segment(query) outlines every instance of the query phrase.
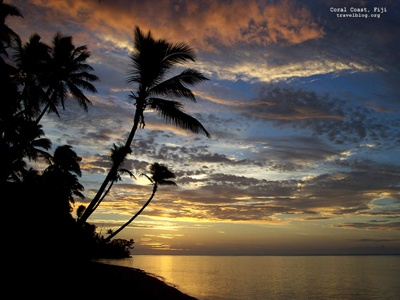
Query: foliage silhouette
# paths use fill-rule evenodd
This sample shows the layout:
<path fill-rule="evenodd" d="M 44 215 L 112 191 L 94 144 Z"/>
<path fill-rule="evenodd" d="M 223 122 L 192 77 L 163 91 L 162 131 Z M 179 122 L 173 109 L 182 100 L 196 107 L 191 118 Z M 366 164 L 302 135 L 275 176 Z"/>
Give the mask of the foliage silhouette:
<path fill-rule="evenodd" d="M 150 166 L 150 172 L 151 176 L 149 176 L 144 173 L 140 175 L 147 177 L 153 184 L 153 190 L 151 196 L 138 212 L 130 219 L 117 230 L 111 233 L 105 240 L 105 243 L 109 241 L 120 232 L 133 221 L 139 216 L 152 200 L 157 190 L 159 185 L 165 185 L 176 186 L 176 183 L 168 179 L 175 178 L 175 174 L 166 167 L 157 163 L 155 163 Z"/>
<path fill-rule="evenodd" d="M 22 45 L 21 41 L 18 41 L 15 50 L 14 58 L 18 69 L 18 75 L 17 77 L 18 83 L 22 88 L 21 97 L 20 101 L 23 101 L 23 112 L 26 118 L 30 120 L 34 120 L 40 115 L 40 104 L 46 102 L 46 95 L 43 89 L 44 79 L 47 74 L 48 65 L 50 58 L 50 47 L 44 43 L 40 41 L 41 37 L 37 34 L 33 34 L 25 45 Z"/>
<path fill-rule="evenodd" d="M 168 100 L 174 98 L 185 98 L 196 102 L 195 97 L 189 87 L 208 80 L 204 75 L 197 71 L 189 68 L 184 69 L 181 73 L 168 79 L 164 79 L 176 66 L 195 60 L 194 50 L 185 44 L 173 44 L 161 39 L 157 40 L 153 38 L 150 32 L 146 35 L 137 27 L 135 27 L 134 50 L 130 56 L 131 62 L 131 68 L 128 78 L 128 83 L 133 83 L 137 85 L 137 89 L 136 93 L 131 92 L 131 98 L 134 102 L 136 109 L 132 128 L 124 146 L 126 154 L 130 153 L 130 147 L 138 127 L 145 128 L 144 113 L 147 108 L 154 110 L 161 115 L 166 122 L 190 131 L 197 134 L 202 133 L 210 138 L 210 135 L 199 121 L 184 112 L 182 103 L 174 100 Z M 83 224 L 98 206 L 99 201 L 104 200 L 104 194 L 109 183 L 116 176 L 118 169 L 118 165 L 113 165 L 97 193 L 87 208 L 80 220 Z M 158 98 L 164 97 L 169 99 Z"/>
<path fill-rule="evenodd" d="M 87 104 L 91 104 L 90 100 L 84 95 L 81 89 L 87 90 L 93 93 L 97 92 L 95 87 L 90 83 L 100 80 L 97 76 L 91 73 L 93 69 L 86 61 L 91 55 L 86 46 L 80 46 L 76 47 L 73 45 L 71 36 L 64 36 L 60 33 L 57 33 L 52 40 L 52 45 L 49 58 L 49 62 L 46 65 L 47 68 L 46 73 L 48 75 L 45 80 L 45 86 L 47 86 L 45 106 L 36 121 L 38 124 L 44 115 L 48 110 L 54 112 L 59 116 L 58 109 L 59 104 L 65 109 L 65 102 L 69 93 L 77 100 L 79 104 L 85 111 L 89 110 Z"/>
<path fill-rule="evenodd" d="M 112 165 L 117 167 L 117 173 L 116 173 L 114 178 L 112 178 L 109 185 L 107 189 L 104 193 L 103 195 L 97 203 L 93 210 L 97 209 L 97 208 L 103 200 L 108 194 L 112 187 L 114 183 L 122 180 L 121 174 L 122 175 L 128 175 L 132 178 L 136 179 L 132 172 L 126 169 L 121 167 L 125 161 L 126 155 L 131 153 L 131 151 L 130 150 L 127 154 L 126 150 L 128 150 L 123 146 L 118 146 L 114 144 L 113 143 L 113 147 L 110 150 L 110 158 L 112 162 Z"/>
<path fill-rule="evenodd" d="M 12 235 L 16 236 L 26 232 L 26 243 L 31 246 L 33 253 L 38 255 L 38 261 L 61 255 L 67 263 L 75 259 L 106 256 L 123 257 L 128 256 L 134 240 L 111 239 L 128 224 L 106 239 L 96 232 L 96 226 L 85 222 L 91 213 L 95 210 L 110 190 L 114 183 L 122 179 L 121 175 L 128 175 L 135 178 L 131 171 L 124 169 L 123 165 L 127 155 L 131 153 L 131 144 L 137 129 L 145 127 L 144 113 L 146 108 L 157 112 L 165 121 L 184 129 L 211 137 L 200 122 L 183 111 L 183 104 L 173 99 L 178 98 L 186 98 L 195 102 L 195 98 L 189 87 L 209 79 L 194 69 L 187 68 L 177 75 L 165 79 L 173 67 L 194 60 L 194 50 L 184 44 L 171 44 L 164 40 L 155 40 L 150 33 L 144 35 L 137 26 L 135 33 L 135 50 L 131 55 L 132 70 L 129 74 L 128 82 L 137 84 L 137 92 L 131 94 L 136 109 L 132 128 L 125 145 L 113 145 L 110 156 L 112 167 L 99 191 L 87 209 L 83 206 L 78 207 L 76 220 L 71 215 L 76 197 L 83 198 L 84 186 L 78 181 L 82 174 L 79 163 L 81 159 L 69 145 L 58 146 L 52 155 L 48 153 L 52 145 L 39 123 L 45 113 L 54 111 L 58 116 L 58 110 L 71 94 L 86 111 L 90 102 L 82 90 L 97 92 L 92 83 L 100 79 L 92 73 L 93 69 L 86 61 L 90 57 L 90 53 L 85 46 L 74 47 L 71 37 L 56 33 L 51 46 L 42 42 L 39 34 L 33 34 L 24 45 L 17 34 L 5 24 L 6 16 L 22 16 L 17 8 L 0 0 L 0 85 L 4 101 L 0 101 L 0 185 L 5 195 L 12 195 L 13 203 L 17 203 L 22 222 L 12 227 Z M 153 198 L 159 185 L 176 185 L 173 181 L 167 180 L 176 176 L 165 167 L 156 163 L 150 167 L 150 176 L 144 174 L 153 184 L 153 192 L 145 204 L 133 217 L 129 223 L 133 221 L 145 208 Z M 42 172 L 28 167 L 27 161 L 42 159 L 47 165 Z M 15 52 L 11 59 L 8 53 L 13 48 Z M 5 211 L 12 211 L 16 207 L 11 207 Z M 35 228 L 27 231 L 25 227 Z"/>
<path fill-rule="evenodd" d="M 73 209 L 71 205 L 74 203 L 74 196 L 77 196 L 83 199 L 84 195 L 81 193 L 84 189 L 83 185 L 79 183 L 78 176 L 81 177 L 81 172 L 79 163 L 81 160 L 68 144 L 57 148 L 54 153 L 54 156 L 50 159 L 51 163 L 43 172 L 43 181 L 48 187 L 47 191 L 58 198 L 57 204 L 65 206 L 64 211 L 68 211 L 69 214 Z"/>
<path fill-rule="evenodd" d="M 22 15 L 17 7 L 12 5 L 3 3 L 3 0 L 0 0 L 0 54 L 7 55 L 6 49 L 10 47 L 20 39 L 18 35 L 11 29 L 5 24 L 5 21 L 8 16 L 15 16 L 22 17 Z"/>

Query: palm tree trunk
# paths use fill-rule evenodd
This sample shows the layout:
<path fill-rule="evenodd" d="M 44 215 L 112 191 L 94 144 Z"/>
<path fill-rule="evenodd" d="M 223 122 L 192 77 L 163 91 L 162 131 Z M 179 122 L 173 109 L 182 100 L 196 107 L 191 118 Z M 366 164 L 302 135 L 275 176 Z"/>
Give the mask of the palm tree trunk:
<path fill-rule="evenodd" d="M 106 196 L 107 196 L 115 181 L 116 180 L 112 180 L 107 190 L 103 195 L 99 201 L 98 201 L 96 205 L 93 209 L 93 211 L 97 209 L 97 208 Z"/>
<path fill-rule="evenodd" d="M 45 108 L 44 108 L 39 116 L 35 122 L 37 123 L 35 124 L 38 124 L 44 115 L 47 111 L 50 105 L 50 103 L 49 103 L 47 104 L 46 104 Z"/>
<path fill-rule="evenodd" d="M 97 193 L 90 203 L 82 216 L 78 221 L 79 225 L 83 225 L 90 216 L 95 210 L 98 206 L 100 200 L 101 202 L 104 198 L 102 196 L 108 184 L 116 174 L 118 170 L 118 166 L 113 165 Z M 127 140 L 125 144 L 125 148 L 129 148 L 132 142 L 140 121 L 140 117 L 143 112 L 141 109 L 138 109 L 139 105 L 136 109 L 134 120 L 134 124 L 129 135 Z"/>
<path fill-rule="evenodd" d="M 108 184 L 111 180 L 112 177 L 113 179 L 113 173 L 114 175 L 117 171 L 117 167 L 119 166 L 113 166 L 110 170 L 108 174 L 103 182 L 96 195 L 89 204 L 81 218 L 77 221 L 79 225 L 83 225 L 89 217 L 94 211 L 97 207 L 98 202 L 104 198 L 101 197 Z"/>
<path fill-rule="evenodd" d="M 129 220 L 124 224 L 117 230 L 114 232 L 103 241 L 106 243 L 108 242 L 121 231 L 133 221 L 137 216 L 141 214 L 141 213 L 147 206 L 150 203 L 154 196 L 157 190 L 157 183 L 155 183 L 153 189 L 152 195 L 139 211 Z"/>
<path fill-rule="evenodd" d="M 51 101 L 53 101 L 53 99 L 50 100 L 49 97 L 52 92 L 52 88 L 51 90 L 50 86 L 46 92 L 46 95 L 47 103 L 45 107 L 42 111 L 41 113 L 35 122 L 37 123 L 35 124 L 39 124 L 40 121 L 47 111 L 49 109 Z"/>

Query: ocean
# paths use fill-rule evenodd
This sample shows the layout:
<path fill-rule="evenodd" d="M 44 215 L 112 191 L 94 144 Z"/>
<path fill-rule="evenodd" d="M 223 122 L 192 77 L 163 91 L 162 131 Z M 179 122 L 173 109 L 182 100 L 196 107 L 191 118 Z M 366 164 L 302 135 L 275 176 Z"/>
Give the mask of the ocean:
<path fill-rule="evenodd" d="M 98 261 L 105 263 L 141 269 L 158 277 L 185 293 L 202 300 L 249 300 L 268 299 L 272 300 L 283 299 L 307 300 L 314 299 L 357 299 L 361 300 L 378 299 L 387 299 L 396 300 L 400 299 L 400 256 L 182 256 L 160 255 L 138 255 L 131 258 L 118 260 L 103 259 Z"/>

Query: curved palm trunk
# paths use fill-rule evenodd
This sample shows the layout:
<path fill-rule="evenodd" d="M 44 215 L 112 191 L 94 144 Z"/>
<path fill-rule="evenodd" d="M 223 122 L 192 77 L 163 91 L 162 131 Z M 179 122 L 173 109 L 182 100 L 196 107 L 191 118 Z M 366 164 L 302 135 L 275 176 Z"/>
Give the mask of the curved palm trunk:
<path fill-rule="evenodd" d="M 79 225 L 83 225 L 90 216 L 95 210 L 108 192 L 103 196 L 103 194 L 108 184 L 115 176 L 118 171 L 118 165 L 113 165 L 97 193 L 90 203 L 82 216 L 78 221 Z M 125 147 L 128 148 L 130 147 L 134 137 L 139 124 L 140 118 L 143 112 L 143 109 L 138 109 L 137 107 L 135 114 L 134 120 L 134 124 L 129 135 L 125 144 Z"/>
<path fill-rule="evenodd" d="M 114 232 L 103 241 L 106 243 L 108 242 L 121 231 L 133 221 L 137 216 L 141 214 L 141 213 L 147 206 L 150 203 L 154 196 L 157 190 L 157 183 L 155 183 L 153 189 L 152 195 L 139 211 L 129 220 L 124 224 L 117 230 Z"/>
<path fill-rule="evenodd" d="M 104 181 L 98 191 L 96 195 L 89 204 L 81 218 L 77 221 L 79 225 L 83 225 L 89 217 L 94 211 L 97 207 L 99 202 L 100 201 L 105 198 L 102 196 L 109 182 L 114 178 L 114 174 L 116 174 L 117 170 L 117 166 L 113 166 L 110 170 Z"/>
<path fill-rule="evenodd" d="M 108 188 L 101 198 L 93 209 L 94 210 L 98 209 L 97 208 L 106 196 L 107 196 L 115 181 L 116 180 L 112 180 Z"/>

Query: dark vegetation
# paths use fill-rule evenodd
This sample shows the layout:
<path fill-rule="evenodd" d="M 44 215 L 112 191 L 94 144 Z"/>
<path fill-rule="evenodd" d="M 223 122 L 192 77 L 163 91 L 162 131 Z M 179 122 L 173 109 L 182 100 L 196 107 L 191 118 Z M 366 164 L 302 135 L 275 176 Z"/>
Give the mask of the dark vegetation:
<path fill-rule="evenodd" d="M 4 198 L 6 219 L 4 227 L 13 254 L 23 256 L 27 253 L 44 260 L 53 257 L 64 257 L 66 262 L 79 261 L 102 257 L 113 258 L 129 256 L 134 240 L 112 239 L 135 219 L 152 200 L 159 186 L 176 184 L 168 179 L 176 177 L 167 167 L 155 163 L 150 166 L 150 175 L 140 174 L 148 178 L 153 185 L 153 191 L 145 205 L 126 223 L 105 238 L 96 232 L 96 227 L 86 221 L 105 198 L 115 182 L 122 180 L 122 174 L 135 178 L 132 172 L 123 168 L 123 162 L 131 152 L 131 144 L 137 129 L 145 127 L 144 113 L 147 108 L 154 110 L 167 122 L 190 131 L 210 136 L 200 122 L 183 111 L 183 104 L 173 99 L 180 97 L 195 101 L 194 95 L 188 87 L 207 80 L 202 74 L 188 67 L 179 74 L 167 79 L 165 77 L 173 66 L 194 60 L 194 50 L 184 44 L 171 44 L 164 40 L 155 40 L 150 33 L 144 34 L 139 28 L 135 29 L 135 48 L 131 55 L 131 67 L 127 83 L 137 84 L 137 92 L 131 94 L 136 109 L 132 128 L 125 145 L 112 145 L 110 156 L 111 168 L 103 183 L 87 208 L 83 206 L 78 207 L 76 216 L 72 215 L 76 197 L 85 200 L 83 185 L 78 181 L 81 176 L 80 158 L 70 145 L 60 145 L 51 155 L 52 142 L 46 137 L 40 122 L 46 113 L 59 114 L 60 107 L 64 108 L 66 101 L 73 97 L 86 112 L 91 104 L 84 92 L 97 93 L 93 83 L 99 80 L 86 60 L 92 55 L 86 46 L 74 46 L 72 37 L 56 33 L 50 46 L 42 41 L 39 34 L 33 34 L 27 43 L 23 43 L 17 33 L 7 26 L 6 17 L 22 17 L 21 12 L 14 6 L 5 4 L 0 0 L 0 78 L 1 91 L 0 112 L 0 161 L 1 191 Z M 41 170 L 30 168 L 30 162 L 39 162 L 46 166 Z"/>

